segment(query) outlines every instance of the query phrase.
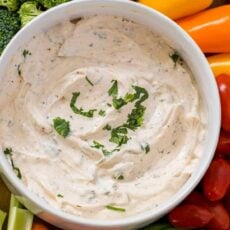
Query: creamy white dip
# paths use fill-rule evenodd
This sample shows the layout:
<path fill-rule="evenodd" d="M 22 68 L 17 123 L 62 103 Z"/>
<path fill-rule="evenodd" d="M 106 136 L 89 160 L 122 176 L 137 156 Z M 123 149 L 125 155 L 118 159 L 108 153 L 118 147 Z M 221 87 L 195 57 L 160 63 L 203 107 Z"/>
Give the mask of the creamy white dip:
<path fill-rule="evenodd" d="M 19 50 L 13 59 L 0 85 L 0 144 L 17 174 L 29 190 L 37 194 L 53 206 L 66 212 L 87 218 L 104 219 L 117 219 L 136 214 L 157 207 L 174 195 L 188 179 L 198 164 L 203 148 L 203 140 L 205 136 L 205 113 L 197 87 L 190 71 L 176 53 L 164 40 L 143 26 L 120 17 L 102 16 L 96 16 L 73 22 L 66 22 L 36 36 L 27 44 Z M 114 109 L 113 100 L 124 99 L 127 94 L 135 95 L 135 86 L 145 90 L 149 95 L 141 103 L 142 115 L 135 114 L 136 104 L 144 94 L 139 95 L 133 102 L 128 102 L 119 109 Z M 123 126 L 125 139 L 120 146 L 111 140 L 112 129 Z M 54 119 L 59 117 L 65 125 L 69 125 L 70 133 L 67 128 L 64 136 L 55 129 Z M 127 126 L 132 111 L 138 120 L 133 120 L 139 124 L 134 130 Z M 93 117 L 88 117 L 74 112 L 73 107 L 84 113 L 93 110 Z M 73 104 L 72 109 L 70 103 L 74 93 L 80 93 Z"/>

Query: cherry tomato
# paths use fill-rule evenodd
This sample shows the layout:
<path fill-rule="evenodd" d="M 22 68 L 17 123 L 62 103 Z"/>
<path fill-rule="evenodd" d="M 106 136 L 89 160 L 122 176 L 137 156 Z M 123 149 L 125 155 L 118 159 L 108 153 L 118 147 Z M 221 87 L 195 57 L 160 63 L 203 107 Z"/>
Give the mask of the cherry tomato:
<path fill-rule="evenodd" d="M 210 208 L 209 210 L 213 213 L 214 217 L 211 220 L 206 227 L 206 229 L 211 230 L 227 230 L 229 227 L 229 216 L 227 211 L 223 205 L 222 203 L 218 202 L 210 202 L 209 206 Z"/>
<path fill-rule="evenodd" d="M 205 196 L 208 200 L 213 201 L 221 200 L 225 195 L 227 191 L 230 184 L 230 167 L 228 162 L 222 159 L 217 159 L 213 160 L 209 168 L 204 177 L 202 185 L 203 191 Z"/>
<path fill-rule="evenodd" d="M 230 132 L 230 76 L 229 76 L 225 74 L 220 74 L 222 75 L 217 76 L 216 80 L 218 85 L 220 96 L 221 101 L 222 119 L 222 128 L 226 131 Z"/>
<path fill-rule="evenodd" d="M 229 215 L 230 213 L 230 190 L 228 190 L 228 191 L 224 198 L 224 203 L 226 208 L 227 208 Z"/>
<path fill-rule="evenodd" d="M 230 134 L 228 134 L 222 131 L 220 135 L 219 140 L 217 147 L 216 153 L 218 154 L 216 155 L 222 156 L 220 155 L 225 156 L 230 156 Z M 230 101 L 230 98 L 229 99 Z"/>
<path fill-rule="evenodd" d="M 176 227 L 183 228 L 200 228 L 206 226 L 210 221 L 213 217 L 213 214 L 207 209 L 203 207 L 197 205 L 191 204 L 185 204 L 175 208 L 175 209 L 170 212 L 169 216 L 169 220 L 172 225 Z"/>

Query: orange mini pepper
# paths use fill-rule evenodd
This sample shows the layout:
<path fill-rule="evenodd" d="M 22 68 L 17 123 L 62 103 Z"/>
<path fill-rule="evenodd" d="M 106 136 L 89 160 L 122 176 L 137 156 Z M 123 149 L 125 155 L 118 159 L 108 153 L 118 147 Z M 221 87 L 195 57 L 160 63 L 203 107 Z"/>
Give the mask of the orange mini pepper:
<path fill-rule="evenodd" d="M 203 52 L 208 53 L 230 53 L 230 4 L 207 10 L 199 13 L 179 20 L 177 22 L 183 29 L 189 33 L 191 37 L 195 40 L 202 50 Z"/>
<path fill-rule="evenodd" d="M 219 75 L 224 74 L 230 75 L 230 53 L 226 54 L 220 54 L 211 56 L 207 58 L 211 68 L 213 72 L 216 77 Z"/>
<path fill-rule="evenodd" d="M 214 0 L 190 0 L 192 1 L 184 0 L 139 0 L 139 2 L 157 10 L 164 14 L 173 19 L 177 19 L 186 16 L 193 14 L 205 9 L 211 5 L 213 1 Z"/>

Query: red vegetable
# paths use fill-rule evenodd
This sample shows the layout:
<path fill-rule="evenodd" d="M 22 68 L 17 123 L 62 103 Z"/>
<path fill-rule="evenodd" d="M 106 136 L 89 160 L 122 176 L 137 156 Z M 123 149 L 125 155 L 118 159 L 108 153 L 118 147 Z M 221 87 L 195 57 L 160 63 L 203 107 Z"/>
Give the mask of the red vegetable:
<path fill-rule="evenodd" d="M 230 132 L 230 76 L 225 74 L 220 74 L 222 75 L 217 76 L 216 80 L 218 85 L 221 101 L 222 119 L 222 128 L 226 131 Z"/>
<path fill-rule="evenodd" d="M 229 227 L 229 216 L 227 211 L 223 205 L 223 204 L 219 202 L 215 203 L 217 202 L 211 204 L 209 204 L 211 212 L 212 212 L 214 216 L 211 220 L 206 227 L 206 229 L 211 230 L 227 230 Z"/>
<path fill-rule="evenodd" d="M 230 167 L 227 161 L 226 161 L 222 159 L 215 159 L 211 164 L 207 172 L 204 177 L 202 185 L 204 194 L 208 200 L 212 201 L 216 201 L 222 199 L 225 195 L 227 191 L 230 184 Z"/>
<path fill-rule="evenodd" d="M 213 217 L 213 214 L 207 209 L 203 207 L 197 205 L 191 204 L 185 204 L 175 208 L 175 209 L 170 212 L 169 216 L 169 220 L 172 225 L 176 227 L 183 228 L 200 228 L 206 226 L 210 221 Z"/>
<path fill-rule="evenodd" d="M 217 147 L 216 153 L 218 154 L 216 155 L 223 156 L 230 156 L 230 135 L 222 131 L 220 135 L 219 140 Z"/>

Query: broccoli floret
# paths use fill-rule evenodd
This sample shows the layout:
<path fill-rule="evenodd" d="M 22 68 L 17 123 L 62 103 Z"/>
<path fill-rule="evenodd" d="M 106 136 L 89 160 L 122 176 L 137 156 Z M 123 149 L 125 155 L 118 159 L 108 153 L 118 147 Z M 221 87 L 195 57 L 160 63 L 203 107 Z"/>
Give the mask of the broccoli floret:
<path fill-rule="evenodd" d="M 6 46 L 10 41 L 11 39 L 17 32 L 20 28 L 21 26 L 20 19 L 18 14 L 14 12 L 11 12 L 5 9 L 0 9 L 0 55 Z"/>
<path fill-rule="evenodd" d="M 6 7 L 9 11 L 16 11 L 18 7 L 18 0 L 0 0 L 0 6 Z"/>
<path fill-rule="evenodd" d="M 18 12 L 21 20 L 21 23 L 22 27 L 24 26 L 33 19 L 37 16 L 41 14 L 43 11 L 40 10 L 38 6 L 38 3 L 34 1 L 30 1 L 23 3 L 20 8 Z"/>
<path fill-rule="evenodd" d="M 48 9 L 64 3 L 71 1 L 72 0 L 38 0 L 38 2 L 44 6 L 44 7 Z"/>

